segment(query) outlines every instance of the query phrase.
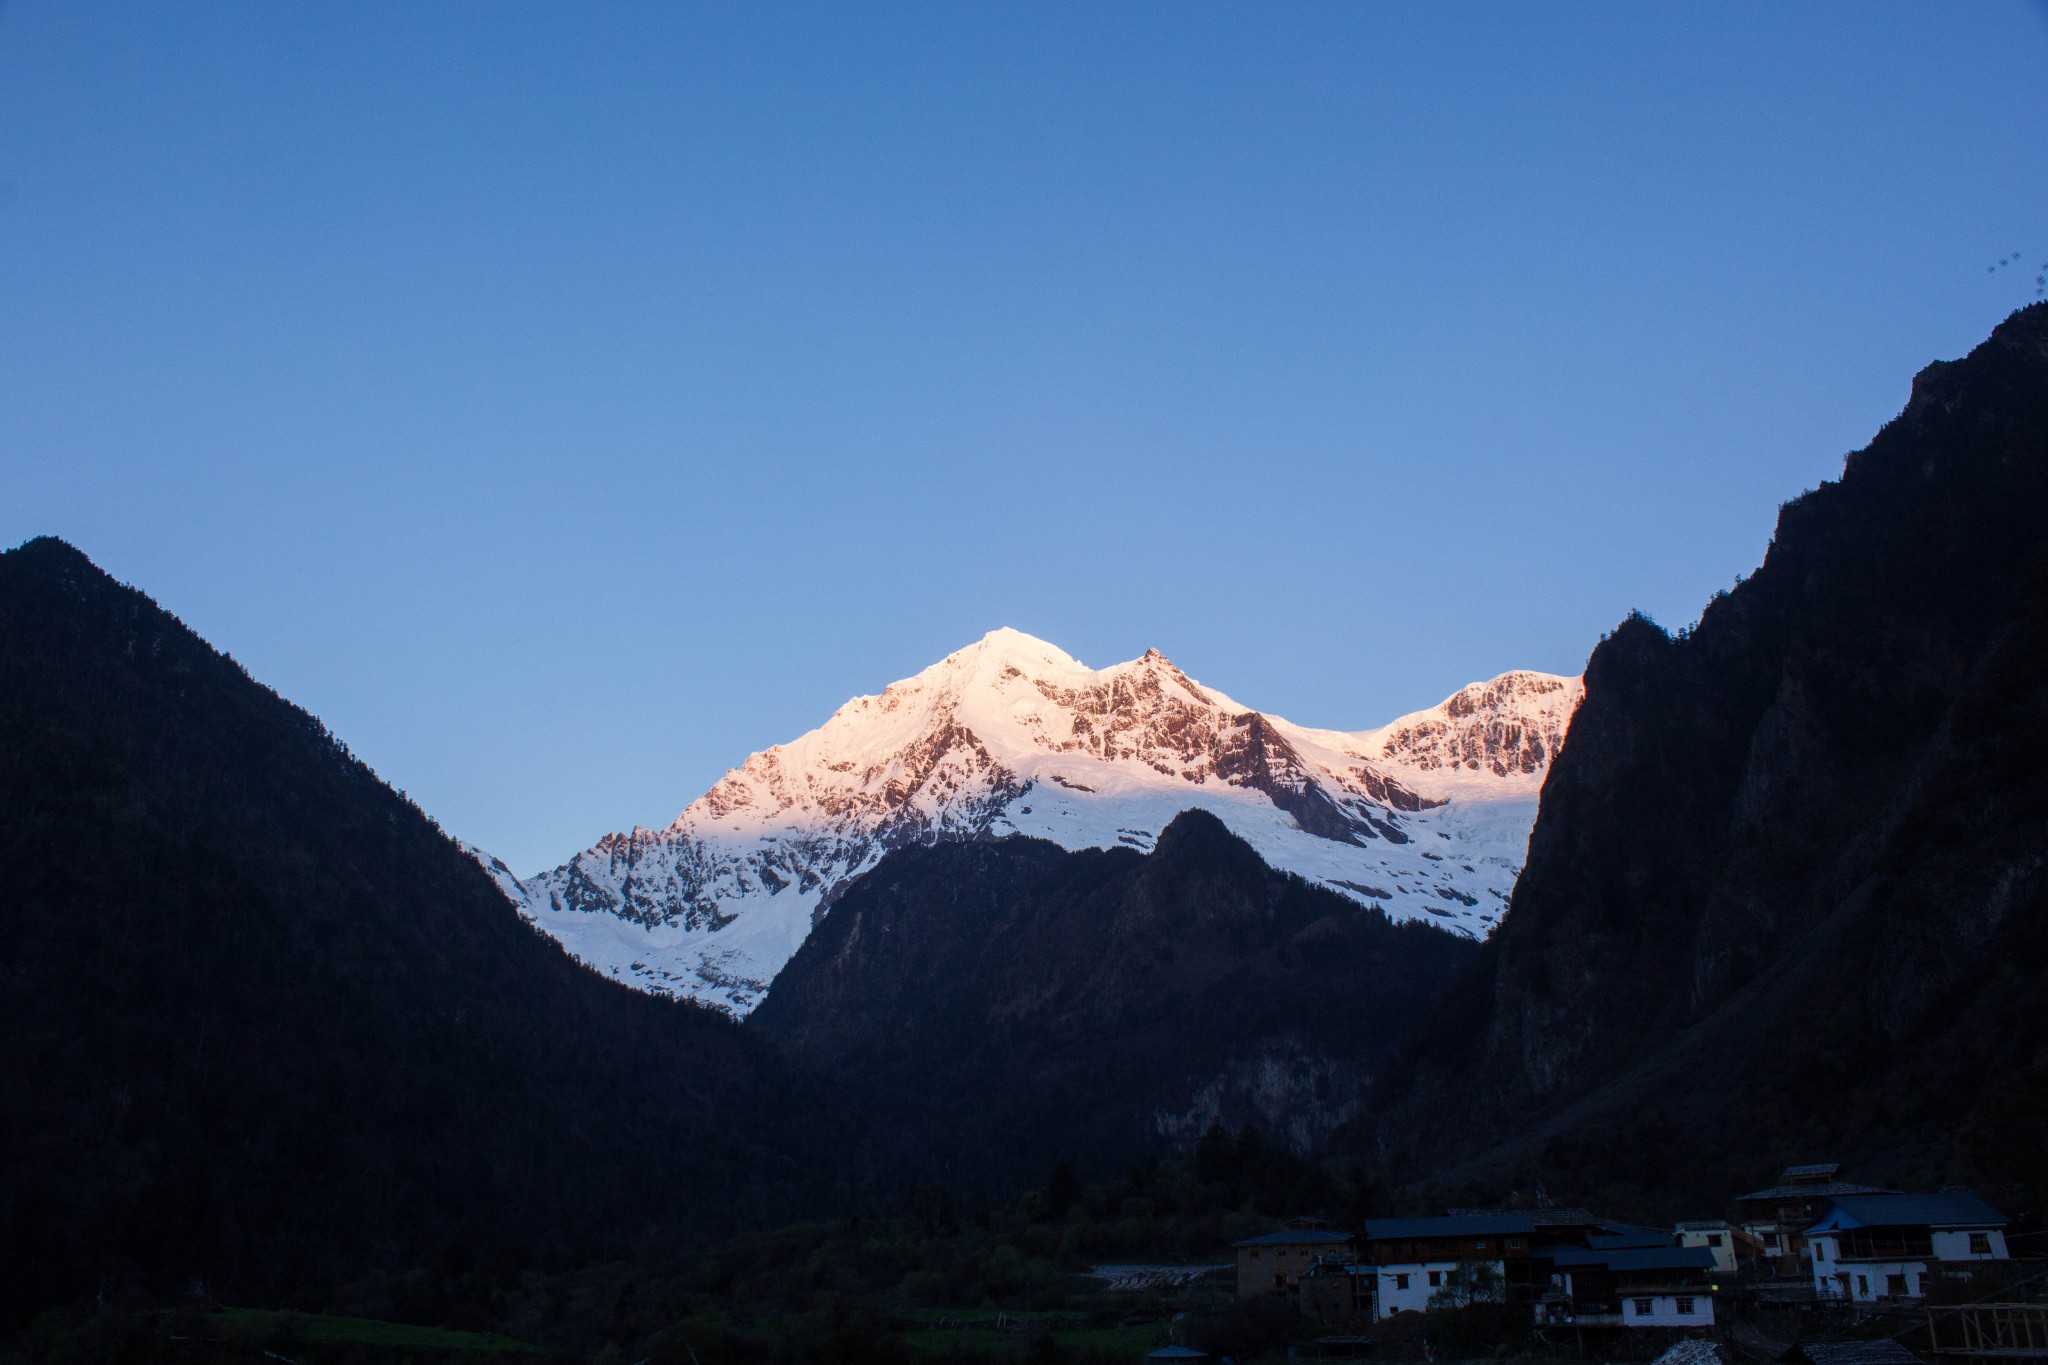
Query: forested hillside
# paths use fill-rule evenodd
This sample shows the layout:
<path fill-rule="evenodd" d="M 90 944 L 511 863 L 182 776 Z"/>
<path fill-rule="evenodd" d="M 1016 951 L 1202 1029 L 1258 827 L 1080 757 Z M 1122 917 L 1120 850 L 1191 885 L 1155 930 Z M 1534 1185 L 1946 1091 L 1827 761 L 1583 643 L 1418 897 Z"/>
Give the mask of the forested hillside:
<path fill-rule="evenodd" d="M 650 1237 L 684 1239 L 841 1206 L 854 1134 L 756 1038 L 704 1008 L 641 995 L 593 976 L 518 918 L 478 865 L 308 716 L 258 684 L 140 593 L 116 584 L 68 545 L 45 538 L 0 556 L 0 1108 L 0 1314 L 8 1318 L 135 1280 L 163 1289 L 196 1281 L 249 1302 L 288 1303 L 342 1278 L 488 1256 L 561 1260 Z"/>

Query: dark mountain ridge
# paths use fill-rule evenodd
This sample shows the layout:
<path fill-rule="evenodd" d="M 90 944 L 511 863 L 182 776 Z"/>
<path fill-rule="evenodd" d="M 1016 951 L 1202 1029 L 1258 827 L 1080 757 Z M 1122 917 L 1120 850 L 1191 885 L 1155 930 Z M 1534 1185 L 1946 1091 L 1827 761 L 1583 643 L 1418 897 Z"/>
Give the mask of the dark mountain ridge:
<path fill-rule="evenodd" d="M 2048 1185 L 2038 1151 L 2016 1137 L 2048 1134 L 2048 1032 L 2036 1007 L 2048 963 L 2048 443 L 2048 305 L 2019 311 L 1965 359 L 1924 369 L 1903 412 L 1831 482 L 1786 505 L 1764 564 L 1676 638 L 1636 616 L 1599 644 L 1587 667 L 1585 697 L 1546 783 L 1525 869 L 1501 928 L 1445 998 L 1380 1097 L 1385 1120 L 1371 1136 L 1414 1174 L 1463 1155 L 1465 1175 L 1593 1166 L 1636 1152 L 1636 1182 L 1663 1200 L 1725 1191 L 1788 1158 L 1821 1153 L 1903 1181 L 1962 1178 Z"/>
<path fill-rule="evenodd" d="M 374 1268 L 403 1272 L 435 1259 L 591 1253 L 650 1236 L 681 1240 L 845 1205 L 846 1152 L 860 1149 L 823 1094 L 732 1021 L 699 1007 L 638 994 L 590 974 L 521 920 L 476 863 L 300 710 L 261 686 L 140 593 L 115 583 L 67 544 L 43 538 L 0 556 L 0 1020 L 0 1313 L 9 1318 L 128 1280 L 288 1302 Z"/>
<path fill-rule="evenodd" d="M 1337 1124 L 1361 1116 L 1373 1075 L 1476 942 L 1418 923 L 1393 923 L 1381 912 L 1273 870 L 1211 814 L 1189 810 L 1174 819 L 1149 855 L 1122 848 L 1069 853 L 1048 842 L 1024 839 L 899 849 L 851 886 L 778 976 L 748 1024 L 821 1073 L 851 1078 L 916 1117 L 984 1192 L 1036 1181 L 1061 1157 L 1112 1171 L 1157 1150 L 1190 1149 L 1209 1124 L 1251 1125 L 1298 1153 L 1314 1154 Z"/>

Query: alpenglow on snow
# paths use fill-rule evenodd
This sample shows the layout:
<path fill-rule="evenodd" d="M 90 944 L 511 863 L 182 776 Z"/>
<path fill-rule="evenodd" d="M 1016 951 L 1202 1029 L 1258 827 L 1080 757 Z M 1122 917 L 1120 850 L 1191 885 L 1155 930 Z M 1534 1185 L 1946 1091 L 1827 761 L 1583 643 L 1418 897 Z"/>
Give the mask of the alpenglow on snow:
<path fill-rule="evenodd" d="M 1126 846 L 1144 851 L 1178 812 L 1197 806 L 1215 814 L 1269 863 L 1403 919 L 1421 917 L 1477 938 L 1497 923 L 1524 858 L 1540 786 L 1582 692 L 1581 679 L 1512 671 L 1373 731 L 1312 730 L 1251 709 L 1191 679 L 1157 651 L 1102 670 L 1089 669 L 1046 641 L 1003 628 L 876 695 L 852 698 L 815 731 L 747 758 L 663 829 L 611 834 L 561 867 L 520 881 L 499 860 L 472 849 L 522 913 L 590 967 L 647 991 L 687 996 L 743 1016 L 760 1001 L 773 977 L 849 883 L 898 846 L 1024 834 L 1073 848 Z"/>

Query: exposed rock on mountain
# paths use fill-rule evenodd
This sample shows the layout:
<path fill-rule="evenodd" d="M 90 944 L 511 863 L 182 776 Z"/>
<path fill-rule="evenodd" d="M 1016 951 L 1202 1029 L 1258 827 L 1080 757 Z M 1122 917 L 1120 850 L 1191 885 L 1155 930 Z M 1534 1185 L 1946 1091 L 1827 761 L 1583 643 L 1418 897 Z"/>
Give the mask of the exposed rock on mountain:
<path fill-rule="evenodd" d="M 0 556 L 0 1246 L 0 1326 L 48 1305 L 117 1289 L 127 1277 L 179 1291 L 196 1279 L 239 1302 L 284 1303 L 373 1270 L 404 1273 L 439 1255 L 528 1255 L 621 1246 L 646 1233 L 678 1238 L 817 1210 L 852 1139 L 766 1045 L 712 1010 L 627 990 L 587 972 L 515 914 L 471 860 L 304 713 L 254 681 L 140 593 L 116 584 L 63 542 L 42 539 Z"/>
<path fill-rule="evenodd" d="M 990 1188 L 1041 1178 L 1060 1156 L 1111 1168 L 1162 1148 L 1190 1148 L 1209 1123 L 1251 1124 L 1300 1153 L 1313 1153 L 1336 1125 L 1361 1117 L 1373 1074 L 1455 969 L 1479 951 L 1470 939 L 1413 920 L 1400 924 L 1352 899 L 1274 871 L 1214 816 L 1194 810 L 1173 819 L 1148 854 L 1125 848 L 1069 852 L 1035 838 L 899 849 L 854 884 L 780 974 L 749 1024 L 827 1074 L 857 1076 L 871 1093 L 903 1107 L 955 1160 L 955 1181 Z"/>
<path fill-rule="evenodd" d="M 1423 1036 L 1387 1137 L 1421 1170 L 1442 1162 L 1447 1131 L 1467 1153 L 1512 1131 L 1523 1135 L 1481 1164 L 1498 1172 L 1548 1152 L 1554 1166 L 1604 1131 L 1608 1150 L 1656 1151 L 1666 1168 L 1766 1170 L 1784 1156 L 1821 1151 L 1903 1179 L 2031 1179 L 2048 1192 L 2039 1143 L 1989 1139 L 1995 1129 L 2048 1133 L 2048 1029 L 2038 1005 L 2048 963 L 2048 591 L 2048 305 L 2017 313 L 1964 360 L 1923 370 L 1904 411 L 1831 482 L 1785 506 L 1764 564 L 1676 639 L 1640 617 L 1627 621 L 1592 654 L 1583 704 L 1548 781 L 1511 912 Z M 1681 1136 L 1649 1144 L 1628 1138 L 1658 1124 Z"/>
<path fill-rule="evenodd" d="M 1001 629 L 911 678 L 845 704 L 817 731 L 749 757 L 664 829 L 610 835 L 562 867 L 521 882 L 488 854 L 478 855 L 524 911 L 592 967 L 647 989 L 687 995 L 745 1014 L 844 889 L 896 847 L 1030 835 L 1069 848 L 1148 848 L 1179 811 L 1210 810 L 1269 862 L 1402 919 L 1422 917 L 1476 939 L 1492 928 L 1520 868 L 1537 792 L 1579 696 L 1578 679 L 1512 672 L 1378 730 L 1350 733 L 1308 729 L 1250 709 L 1194 681 L 1157 651 L 1109 669 L 1091 670 L 1044 641 Z"/>

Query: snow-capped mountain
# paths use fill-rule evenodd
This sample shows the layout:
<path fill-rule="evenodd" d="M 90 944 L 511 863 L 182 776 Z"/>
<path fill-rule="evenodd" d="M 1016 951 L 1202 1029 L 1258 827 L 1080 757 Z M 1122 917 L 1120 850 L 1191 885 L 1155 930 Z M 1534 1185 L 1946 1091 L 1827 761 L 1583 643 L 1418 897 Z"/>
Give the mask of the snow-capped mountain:
<path fill-rule="evenodd" d="M 896 846 L 1030 834 L 1072 849 L 1123 845 L 1145 851 L 1174 815 L 1193 806 L 1211 810 L 1270 863 L 1404 918 L 1422 916 L 1477 938 L 1495 924 L 1521 867 L 1541 783 L 1581 694 L 1581 680 L 1521 671 L 1467 687 L 1440 704 L 1370 731 L 1310 730 L 1249 708 L 1189 678 L 1159 652 L 1093 671 L 1047 642 L 1004 628 L 876 695 L 853 698 L 815 731 L 747 758 L 665 828 L 609 835 L 559 868 L 522 881 L 488 854 L 476 854 L 527 916 L 590 966 L 646 990 L 690 996 L 745 1015 L 844 887 Z"/>

